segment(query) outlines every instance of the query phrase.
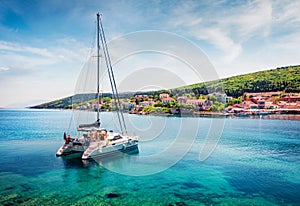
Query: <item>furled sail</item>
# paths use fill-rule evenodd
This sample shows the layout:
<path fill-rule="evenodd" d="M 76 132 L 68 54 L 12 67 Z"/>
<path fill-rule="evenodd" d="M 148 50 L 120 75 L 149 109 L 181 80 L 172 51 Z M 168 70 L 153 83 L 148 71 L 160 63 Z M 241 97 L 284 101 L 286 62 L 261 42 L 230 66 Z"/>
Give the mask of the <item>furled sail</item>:
<path fill-rule="evenodd" d="M 80 124 L 78 127 L 79 129 L 84 128 L 99 127 L 100 127 L 100 122 L 98 121 L 95 122 L 90 124 Z"/>

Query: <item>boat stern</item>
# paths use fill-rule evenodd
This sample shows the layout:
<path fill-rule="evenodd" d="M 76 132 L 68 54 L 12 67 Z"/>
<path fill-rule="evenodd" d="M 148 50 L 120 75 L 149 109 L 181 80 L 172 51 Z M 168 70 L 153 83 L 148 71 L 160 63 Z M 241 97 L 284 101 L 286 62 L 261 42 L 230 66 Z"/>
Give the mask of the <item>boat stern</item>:
<path fill-rule="evenodd" d="M 56 155 L 57 156 L 63 156 L 69 154 L 71 151 L 71 149 L 69 145 L 63 145 L 57 150 Z"/>
<path fill-rule="evenodd" d="M 92 154 L 95 153 L 99 146 L 99 143 L 95 142 L 91 143 L 89 147 L 86 149 L 82 155 L 82 159 L 85 160 L 90 159 L 92 158 Z"/>

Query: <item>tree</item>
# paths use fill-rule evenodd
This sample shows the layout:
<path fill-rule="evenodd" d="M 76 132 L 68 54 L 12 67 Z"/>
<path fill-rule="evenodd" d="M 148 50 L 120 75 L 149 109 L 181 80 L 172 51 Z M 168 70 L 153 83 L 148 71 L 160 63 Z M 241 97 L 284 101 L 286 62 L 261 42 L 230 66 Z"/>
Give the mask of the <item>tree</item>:
<path fill-rule="evenodd" d="M 103 96 L 102 101 L 104 104 L 110 103 L 112 99 L 109 97 L 104 97 Z"/>
<path fill-rule="evenodd" d="M 210 95 L 208 98 L 208 100 L 215 102 L 217 101 L 217 99 L 214 95 Z"/>
<path fill-rule="evenodd" d="M 139 99 L 135 99 L 135 104 L 138 105 L 139 105 L 139 101 L 140 103 Z"/>
<path fill-rule="evenodd" d="M 154 107 L 162 107 L 162 103 L 160 101 L 155 104 L 154 103 Z"/>
<path fill-rule="evenodd" d="M 151 111 L 151 109 L 152 111 L 154 107 L 152 106 L 147 106 L 142 109 L 143 112 L 147 112 L 147 113 Z"/>
<path fill-rule="evenodd" d="M 108 110 L 112 110 L 113 108 L 108 104 L 103 104 L 101 107 L 101 109 Z"/>
<path fill-rule="evenodd" d="M 225 105 L 224 104 L 219 102 L 215 102 L 209 109 L 209 110 L 214 112 L 218 112 L 222 111 L 225 107 Z"/>
<path fill-rule="evenodd" d="M 231 100 L 228 102 L 228 105 L 232 105 L 231 106 L 235 104 L 239 104 L 243 102 L 240 98 L 235 98 Z"/>
<path fill-rule="evenodd" d="M 170 107 L 173 108 L 178 108 L 179 106 L 179 105 L 175 99 L 174 101 L 170 102 Z"/>
<path fill-rule="evenodd" d="M 179 104 L 179 107 L 185 109 L 195 109 L 195 105 L 191 104 Z"/>
<path fill-rule="evenodd" d="M 201 94 L 200 94 L 198 98 L 198 99 L 203 100 L 207 98 Z"/>

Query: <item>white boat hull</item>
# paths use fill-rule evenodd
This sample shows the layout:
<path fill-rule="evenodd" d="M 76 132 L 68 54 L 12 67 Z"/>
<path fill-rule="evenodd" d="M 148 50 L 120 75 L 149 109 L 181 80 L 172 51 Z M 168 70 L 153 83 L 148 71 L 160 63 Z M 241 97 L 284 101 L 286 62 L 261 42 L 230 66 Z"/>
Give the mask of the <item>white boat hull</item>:
<path fill-rule="evenodd" d="M 110 143 L 106 145 L 102 144 L 94 145 L 96 144 L 91 144 L 89 148 L 83 153 L 82 158 L 83 159 L 100 158 L 104 158 L 108 156 L 111 156 L 115 154 L 122 153 L 129 153 L 133 152 L 138 153 L 138 141 L 136 140 L 125 140 L 114 143 Z"/>
<path fill-rule="evenodd" d="M 66 144 L 62 145 L 58 150 L 57 149 L 56 156 L 64 156 L 69 155 L 75 153 L 83 153 L 87 147 L 85 147 L 81 144 L 82 145 L 78 144 L 75 144 L 75 145 L 72 143 L 68 143 L 70 144 Z"/>

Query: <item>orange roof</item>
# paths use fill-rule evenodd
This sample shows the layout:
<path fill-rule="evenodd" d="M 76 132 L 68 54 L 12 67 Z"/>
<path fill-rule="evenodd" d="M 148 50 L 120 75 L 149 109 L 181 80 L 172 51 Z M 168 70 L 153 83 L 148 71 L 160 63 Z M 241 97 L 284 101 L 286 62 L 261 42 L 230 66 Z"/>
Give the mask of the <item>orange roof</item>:
<path fill-rule="evenodd" d="M 174 99 L 170 97 L 165 97 L 161 99 L 163 100 L 162 101 L 170 100 L 173 101 Z"/>

